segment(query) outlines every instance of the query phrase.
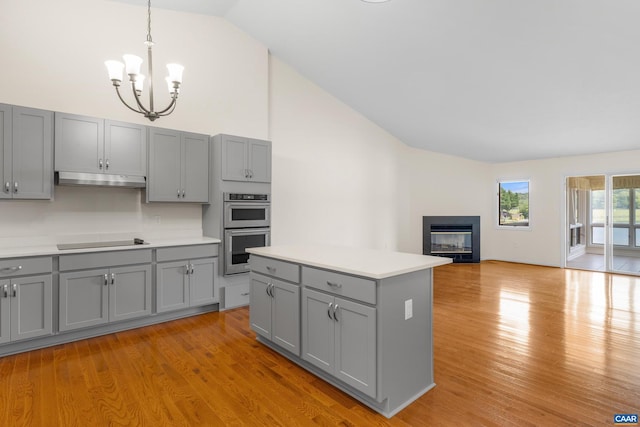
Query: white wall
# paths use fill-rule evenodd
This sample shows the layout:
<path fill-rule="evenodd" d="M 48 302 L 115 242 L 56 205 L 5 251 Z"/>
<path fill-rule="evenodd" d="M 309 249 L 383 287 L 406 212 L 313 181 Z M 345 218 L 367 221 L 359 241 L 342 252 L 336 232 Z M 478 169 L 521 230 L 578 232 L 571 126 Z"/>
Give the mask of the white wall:
<path fill-rule="evenodd" d="M 639 172 L 640 151 L 502 164 L 486 164 L 410 148 L 340 102 L 275 58 L 269 61 L 268 49 L 220 18 L 152 9 L 155 69 L 160 83 L 165 62 L 176 61 L 186 66 L 180 101 L 174 115 L 157 120 L 156 126 L 211 134 L 228 133 L 273 140 L 273 243 L 323 243 L 422 252 L 422 215 L 482 215 L 482 258 L 561 266 L 563 234 L 564 177 L 570 175 Z M 0 89 L 0 102 L 140 123 L 150 123 L 121 106 L 109 81 L 103 62 L 129 52 L 144 56 L 146 8 L 101 0 L 0 0 L 0 55 L 3 67 Z M 39 236 L 63 236 L 66 240 L 78 234 L 159 233 L 198 232 L 201 228 L 200 205 L 142 204 L 139 190 L 68 188 L 58 187 L 53 201 L 0 201 L 0 245 L 4 238 L 28 241 Z M 496 229 L 496 179 L 531 179 L 531 231 Z"/>
<path fill-rule="evenodd" d="M 498 229 L 493 221 L 483 228 L 483 258 L 503 260 L 543 265 L 562 266 L 565 234 L 564 222 L 565 208 L 564 182 L 567 176 L 579 176 L 583 175 L 639 173 L 640 169 L 640 150 L 585 156 L 578 156 L 491 165 L 485 191 L 487 199 L 492 201 L 491 209 L 492 219 L 497 216 L 497 181 L 501 179 L 530 179 L 530 231 Z"/>
<path fill-rule="evenodd" d="M 102 0 L 0 0 L 0 56 L 2 64 L 2 77 L 0 81 L 0 102 L 151 125 L 148 120 L 126 109 L 119 101 L 103 64 L 106 59 L 121 59 L 122 54 L 133 53 L 145 58 L 142 70 L 146 70 L 146 8 Z M 211 134 L 228 133 L 260 138 L 268 138 L 268 50 L 223 19 L 152 8 L 152 25 L 156 106 L 160 107 L 169 101 L 164 78 L 168 61 L 185 65 L 184 80 L 177 108 L 171 116 L 158 119 L 153 126 Z M 141 204 L 139 190 L 55 188 L 55 201 L 0 201 L 0 236 L 63 236 L 87 233 L 113 234 L 144 231 L 150 233 L 201 232 L 201 205 L 159 204 Z"/>
<path fill-rule="evenodd" d="M 276 58 L 272 58 L 270 69 L 270 136 L 273 142 L 272 223 L 272 244 L 312 243 L 375 248 L 392 250 L 398 248 L 401 213 L 405 207 L 400 202 L 404 186 L 400 169 L 400 160 L 405 147 L 401 142 L 306 79 Z"/>
<path fill-rule="evenodd" d="M 489 206 L 484 189 L 489 170 L 486 163 L 479 162 L 413 148 L 407 146 L 403 152 L 402 168 L 405 172 L 404 180 L 408 193 L 404 202 L 407 206 L 405 217 L 402 222 L 401 250 L 414 253 L 422 253 L 422 217 L 446 215 L 461 216 L 481 216 L 481 257 L 485 258 L 484 253 L 486 240 L 482 234 L 487 225 Z"/>

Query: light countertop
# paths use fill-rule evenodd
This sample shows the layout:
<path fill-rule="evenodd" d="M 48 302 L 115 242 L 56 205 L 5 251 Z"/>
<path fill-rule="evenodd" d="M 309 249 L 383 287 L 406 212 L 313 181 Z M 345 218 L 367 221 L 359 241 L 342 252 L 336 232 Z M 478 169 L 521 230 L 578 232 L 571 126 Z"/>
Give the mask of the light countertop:
<path fill-rule="evenodd" d="M 251 248 L 246 252 L 257 255 L 345 273 L 376 279 L 382 279 L 451 263 L 452 259 L 448 258 L 406 253 L 355 248 L 320 246 L 271 246 L 267 247 Z"/>
<path fill-rule="evenodd" d="M 59 250 L 56 245 L 52 243 L 32 246 L 0 247 L 0 259 L 7 258 L 38 256 L 48 256 L 70 254 L 124 250 L 149 249 L 163 247 L 192 245 L 209 244 L 219 244 L 222 240 L 215 238 L 199 236 L 197 237 L 175 238 L 169 238 L 165 239 L 159 238 L 144 241 L 149 244 L 139 245 L 116 246 L 93 248 L 66 250 Z"/>

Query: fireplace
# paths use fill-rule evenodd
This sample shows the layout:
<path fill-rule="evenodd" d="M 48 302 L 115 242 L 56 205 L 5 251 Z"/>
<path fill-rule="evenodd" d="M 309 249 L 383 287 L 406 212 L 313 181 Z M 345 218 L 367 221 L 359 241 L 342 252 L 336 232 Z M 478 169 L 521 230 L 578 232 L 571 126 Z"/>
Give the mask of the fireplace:
<path fill-rule="evenodd" d="M 462 263 L 476 263 L 480 261 L 480 216 L 423 216 L 423 254 L 436 256 L 440 256 L 452 258 L 453 262 Z"/>

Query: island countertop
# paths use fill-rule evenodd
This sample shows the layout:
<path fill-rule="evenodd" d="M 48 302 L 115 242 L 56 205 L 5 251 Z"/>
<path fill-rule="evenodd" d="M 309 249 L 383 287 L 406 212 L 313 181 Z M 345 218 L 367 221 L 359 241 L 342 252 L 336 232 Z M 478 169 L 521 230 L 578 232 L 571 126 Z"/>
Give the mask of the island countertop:
<path fill-rule="evenodd" d="M 247 253 L 306 265 L 374 279 L 383 279 L 403 274 L 448 264 L 453 261 L 449 258 L 379 250 L 343 247 L 302 245 L 280 245 L 247 249 Z"/>

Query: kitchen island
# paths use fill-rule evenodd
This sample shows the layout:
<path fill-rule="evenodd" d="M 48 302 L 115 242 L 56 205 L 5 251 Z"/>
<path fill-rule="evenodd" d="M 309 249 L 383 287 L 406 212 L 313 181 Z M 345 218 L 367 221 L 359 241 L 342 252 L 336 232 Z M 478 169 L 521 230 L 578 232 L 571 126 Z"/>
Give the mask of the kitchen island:
<path fill-rule="evenodd" d="M 259 342 L 271 348 L 385 416 L 390 418 L 434 386 L 432 330 L 432 268 L 453 262 L 447 258 L 404 253 L 337 247 L 299 246 L 273 246 L 248 249 L 251 256 L 250 324 Z"/>

